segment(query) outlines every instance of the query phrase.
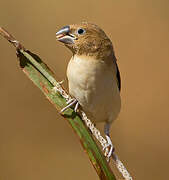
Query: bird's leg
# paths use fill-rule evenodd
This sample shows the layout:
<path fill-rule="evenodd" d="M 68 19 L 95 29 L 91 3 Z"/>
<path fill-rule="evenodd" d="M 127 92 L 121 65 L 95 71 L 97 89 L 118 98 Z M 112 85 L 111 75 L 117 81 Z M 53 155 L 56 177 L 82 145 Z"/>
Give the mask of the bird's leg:
<path fill-rule="evenodd" d="M 74 110 L 76 113 L 79 106 L 78 100 L 75 106 Z"/>
<path fill-rule="evenodd" d="M 71 98 L 73 99 L 68 100 L 66 104 L 68 105 L 62 109 L 61 112 L 61 113 L 68 109 L 70 107 L 74 105 L 75 105 L 74 111 L 76 112 L 78 108 L 79 103 L 78 102 L 75 98 Z"/>
<path fill-rule="evenodd" d="M 110 146 L 110 149 L 107 155 L 108 160 L 108 162 L 110 158 L 114 151 L 114 147 L 111 140 L 109 133 L 111 124 L 106 122 L 106 124 L 104 126 L 104 130 L 105 136 L 107 140 L 107 144 L 104 146 L 103 150 L 107 149 L 106 148 Z"/>

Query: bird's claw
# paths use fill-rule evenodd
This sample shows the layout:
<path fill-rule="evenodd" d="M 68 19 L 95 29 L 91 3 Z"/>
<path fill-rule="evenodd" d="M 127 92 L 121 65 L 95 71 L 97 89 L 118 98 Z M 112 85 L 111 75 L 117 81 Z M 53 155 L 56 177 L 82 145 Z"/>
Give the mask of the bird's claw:
<path fill-rule="evenodd" d="M 107 160 L 109 163 L 110 158 L 112 155 L 114 151 L 115 150 L 111 140 L 109 136 L 106 135 L 107 143 L 103 148 L 103 152 L 104 151 L 109 147 L 108 153 L 107 151 L 105 154 L 106 158 L 107 156 Z"/>
<path fill-rule="evenodd" d="M 76 113 L 79 106 L 79 105 L 78 101 L 74 98 L 71 98 L 73 99 L 70 99 L 66 102 L 67 106 L 62 109 L 61 109 L 60 113 L 62 113 L 70 107 L 74 105 L 75 105 L 74 110 Z M 63 80 L 59 82 L 57 82 L 56 87 L 55 85 L 52 89 L 52 92 L 55 93 L 59 92 L 62 93 L 58 90 L 58 86 L 59 86 L 65 81 Z"/>
<path fill-rule="evenodd" d="M 74 110 L 76 113 L 79 105 L 78 101 L 74 98 L 73 98 L 71 99 L 66 102 L 67 106 L 63 108 L 60 112 L 62 113 L 70 107 L 74 105 L 75 105 Z"/>

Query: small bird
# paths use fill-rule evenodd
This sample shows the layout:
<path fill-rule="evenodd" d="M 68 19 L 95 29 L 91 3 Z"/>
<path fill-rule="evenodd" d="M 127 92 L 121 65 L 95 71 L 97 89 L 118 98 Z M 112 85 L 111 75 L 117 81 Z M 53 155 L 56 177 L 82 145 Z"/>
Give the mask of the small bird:
<path fill-rule="evenodd" d="M 120 111 L 121 107 L 121 101 L 120 94 L 121 84 L 120 73 L 117 64 L 117 62 L 113 48 L 112 42 L 101 28 L 94 24 L 86 22 L 81 22 L 83 23 L 65 26 L 56 33 L 57 40 L 63 43 L 71 50 L 73 54 L 68 64 L 67 71 L 68 82 L 69 88 L 69 93 L 73 98 L 68 102 L 66 107 L 62 109 L 62 112 L 71 106 L 75 105 L 75 112 L 77 109 L 79 104 L 87 116 L 93 123 L 105 122 L 104 129 L 105 136 L 107 140 L 108 144 L 105 148 L 110 145 L 110 149 L 108 155 L 108 159 L 113 154 L 114 148 L 109 134 L 110 130 L 111 123 L 116 119 Z"/>

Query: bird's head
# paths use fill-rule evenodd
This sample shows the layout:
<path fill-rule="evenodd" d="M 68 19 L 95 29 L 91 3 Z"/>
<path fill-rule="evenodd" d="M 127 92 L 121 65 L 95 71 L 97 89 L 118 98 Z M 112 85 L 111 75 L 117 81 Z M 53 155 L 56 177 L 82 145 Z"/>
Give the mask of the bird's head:
<path fill-rule="evenodd" d="M 81 55 L 94 56 L 98 58 L 105 58 L 105 56 L 110 56 L 110 55 L 113 51 L 113 49 L 112 44 L 110 40 L 101 28 L 100 29 L 97 25 L 90 23 L 84 22 L 82 23 L 65 26 L 56 33 L 56 36 L 57 40 L 65 44 L 73 53 L 74 54 Z"/>

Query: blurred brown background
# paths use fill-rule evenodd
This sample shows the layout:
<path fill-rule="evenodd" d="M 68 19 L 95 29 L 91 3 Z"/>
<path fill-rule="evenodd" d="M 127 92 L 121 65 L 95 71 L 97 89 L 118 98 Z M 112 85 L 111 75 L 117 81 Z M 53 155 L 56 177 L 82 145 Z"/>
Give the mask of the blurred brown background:
<path fill-rule="evenodd" d="M 109 0 L 105 1 L 93 0 L 78 1 L 78 0 L 67 1 L 23 0 L 9 1 L 1 0 L 0 7 L 0 25 L 7 29 L 31 51 L 38 54 L 55 72 L 59 81 L 65 78 L 66 66 L 72 54 L 62 45 L 55 40 L 55 32 L 64 25 L 80 22 L 84 20 L 96 23 L 102 27 L 112 40 L 114 45 L 117 58 L 122 77 L 122 91 L 121 93 L 123 105 L 119 118 L 113 125 L 111 131 L 111 135 L 118 154 L 128 168 L 135 180 L 164 180 L 168 179 L 169 154 L 169 79 L 169 0 L 136 0 L 124 1 L 120 0 L 116 1 Z M 18 67 L 14 49 L 7 41 L 0 37 L 0 147 L 0 180 L 47 180 L 66 179 L 73 180 L 77 179 L 84 180 L 88 179 L 95 180 L 98 178 L 86 155 L 83 151 L 78 139 L 66 121 L 58 115 L 53 107 L 44 96 L 21 71 Z M 99 128 L 103 127 L 99 124 Z"/>

